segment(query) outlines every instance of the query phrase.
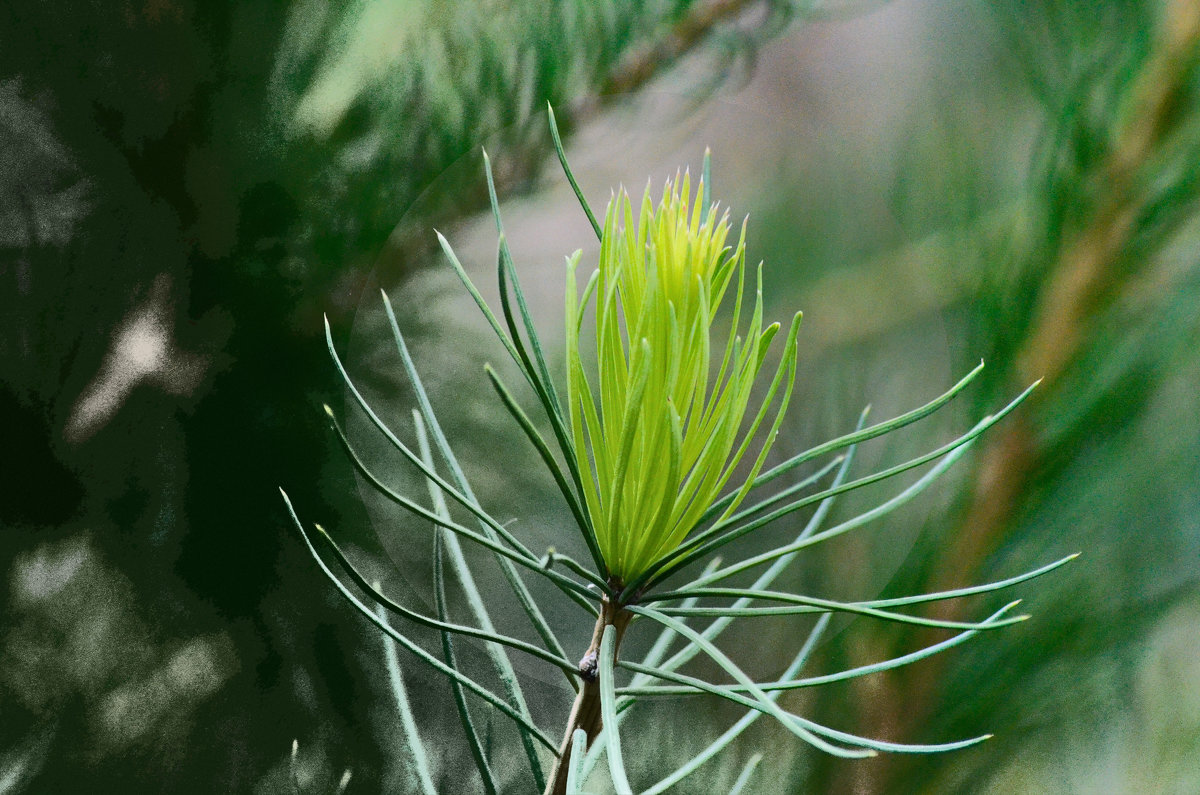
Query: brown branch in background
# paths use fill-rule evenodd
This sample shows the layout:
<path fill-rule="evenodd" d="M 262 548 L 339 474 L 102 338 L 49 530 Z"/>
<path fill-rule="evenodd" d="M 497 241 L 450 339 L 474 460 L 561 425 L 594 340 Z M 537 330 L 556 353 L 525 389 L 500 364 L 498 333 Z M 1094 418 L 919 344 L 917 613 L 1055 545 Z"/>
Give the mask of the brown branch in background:
<path fill-rule="evenodd" d="M 1195 58 L 1200 34 L 1200 5 L 1192 0 L 1178 0 L 1169 4 L 1160 36 L 1158 53 L 1145 64 L 1131 92 L 1133 101 L 1126 111 L 1125 125 L 1099 177 L 1107 187 L 1105 199 L 1093 219 L 1064 254 L 1051 277 L 1025 349 L 1018 363 L 1021 377 L 1025 382 L 1045 377 L 1048 388 L 1063 374 L 1085 343 L 1089 331 L 1091 314 L 1104 297 L 1120 287 L 1115 268 L 1134 231 L 1144 200 L 1137 187 L 1139 173 L 1162 142 L 1164 131 L 1170 128 L 1190 62 Z"/>
<path fill-rule="evenodd" d="M 1135 225 L 1147 199 L 1140 187 L 1141 170 L 1151 161 L 1169 129 L 1190 68 L 1200 49 L 1200 1 L 1173 0 L 1164 7 L 1156 52 L 1148 58 L 1131 90 L 1131 99 L 1110 156 L 1096 175 L 1102 195 L 1093 216 L 1064 247 L 1045 288 L 1016 368 L 1021 387 L 1041 377 L 1045 381 L 1024 409 L 987 436 L 965 518 L 930 582 L 930 590 L 948 590 L 969 584 L 1012 526 L 1014 515 L 1046 450 L 1041 449 L 1031 418 L 1051 398 L 1062 377 L 1085 349 L 1093 328 L 1094 311 L 1127 286 L 1132 274 L 1123 272 L 1122 261 L 1137 229 Z M 940 657 L 896 672 L 884 680 L 887 693 L 873 693 L 866 709 L 869 732 L 900 741 L 912 740 L 934 711 L 946 661 Z M 896 792 L 904 765 L 886 757 L 857 765 L 851 780 L 836 788 L 862 795 Z M 931 616 L 944 620 L 963 620 L 961 602 L 952 600 L 935 603 Z M 939 638 L 919 632 L 914 641 L 923 646 Z"/>
<path fill-rule="evenodd" d="M 1200 1 L 1171 2 L 1160 35 L 1159 51 L 1147 61 L 1132 91 L 1134 100 L 1112 155 L 1101 171 L 1107 194 L 1091 221 L 1067 246 L 1050 276 L 1031 331 L 1019 359 L 1017 373 L 1021 387 L 1041 377 L 1043 383 L 1028 408 L 991 438 L 984 452 L 970 508 L 951 553 L 933 583 L 938 589 L 959 587 L 974 579 L 976 572 L 1006 530 L 1018 498 L 1026 489 L 1028 479 L 1043 455 L 1028 419 L 1053 393 L 1063 375 L 1083 351 L 1092 331 L 1094 310 L 1125 287 L 1131 274 L 1122 274 L 1122 259 L 1136 231 L 1135 223 L 1147 198 L 1138 188 L 1140 170 L 1151 160 L 1171 123 L 1171 110 L 1185 86 L 1189 64 L 1200 48 Z M 958 603 L 940 602 L 945 609 L 955 611 Z"/>
<path fill-rule="evenodd" d="M 761 4 L 763 0 L 712 0 L 697 3 L 663 34 L 645 45 L 635 48 L 619 61 L 598 90 L 573 103 L 566 111 L 557 110 L 559 123 L 575 127 L 595 117 L 620 96 L 637 91 L 668 70 L 682 57 L 699 48 L 720 25 L 735 19 L 753 5 Z M 528 181 L 544 159 L 544 149 L 520 152 L 517 158 L 507 159 L 500 156 L 494 164 L 497 187 L 501 195 Z"/>
<path fill-rule="evenodd" d="M 576 101 L 566 110 L 556 109 L 560 124 L 566 123 L 573 127 L 592 119 L 622 95 L 636 92 L 671 68 L 681 58 L 704 44 L 717 27 L 736 18 L 753 5 L 761 4 L 763 0 L 709 0 L 695 5 L 660 36 L 645 44 L 630 51 L 621 59 L 596 91 Z M 502 157 L 495 162 L 497 188 L 502 194 L 527 181 L 544 158 L 538 156 L 545 153 L 540 149 L 532 152 L 522 152 L 518 158 L 506 160 Z"/>
<path fill-rule="evenodd" d="M 662 34 L 643 46 L 635 48 L 622 58 L 596 90 L 556 112 L 564 133 L 594 118 L 622 95 L 637 91 L 668 70 L 681 58 L 705 44 L 712 33 L 723 24 L 733 21 L 753 6 L 762 4 L 764 0 L 712 0 L 696 4 Z M 395 254 L 391 266 L 398 269 L 388 273 L 388 265 L 377 262 L 373 270 L 347 272 L 343 277 L 345 283 L 330 293 L 334 296 L 345 296 L 348 303 L 339 308 L 338 316 L 347 316 L 357 310 L 357 297 L 362 294 L 369 278 L 382 277 L 386 284 L 405 273 L 412 263 L 429 261 L 437 250 L 437 244 L 427 228 L 447 225 L 465 213 L 486 206 L 486 189 L 481 182 L 456 194 L 454 204 L 438 212 L 418 229 L 397 230 L 387 246 Z M 545 140 L 533 138 L 533 145 L 510 152 L 496 152 L 493 165 L 499 196 L 509 194 L 519 186 L 527 185 L 546 159 Z"/>
<path fill-rule="evenodd" d="M 640 88 L 706 39 L 718 25 L 738 17 L 750 6 L 757 4 L 760 0 L 711 0 L 699 3 L 687 12 L 660 40 L 633 52 L 621 63 L 609 78 L 602 93 L 606 95 L 613 95 L 631 92 Z"/>

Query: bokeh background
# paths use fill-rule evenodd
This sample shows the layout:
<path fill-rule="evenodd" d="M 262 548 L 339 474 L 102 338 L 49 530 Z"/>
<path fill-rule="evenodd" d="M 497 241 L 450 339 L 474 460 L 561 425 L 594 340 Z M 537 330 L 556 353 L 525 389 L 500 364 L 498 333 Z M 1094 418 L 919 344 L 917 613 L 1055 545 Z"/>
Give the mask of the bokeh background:
<path fill-rule="evenodd" d="M 764 721 L 677 791 L 726 792 L 749 754 L 764 752 L 754 792 L 1194 793 L 1200 790 L 1200 479 L 1200 4 L 1191 1 L 819 3 L 740 0 L 613 2 L 370 0 L 355 3 L 146 1 L 12 4 L 0 12 L 0 487 L 0 792 L 333 792 L 349 769 L 347 792 L 408 792 L 412 779 L 376 631 L 340 602 L 289 527 L 276 486 L 287 487 L 302 516 L 331 528 L 387 589 L 414 607 L 430 605 L 429 529 L 385 505 L 357 480 L 324 423 L 323 402 L 344 414 L 365 457 L 399 487 L 422 487 L 352 410 L 323 346 L 323 313 L 359 384 L 405 434 L 413 401 L 382 319 L 379 289 L 390 294 L 445 424 L 484 502 L 533 546 L 570 547 L 565 508 L 488 389 L 480 367 L 503 357 L 435 247 L 438 227 L 491 296 L 495 250 L 479 147 L 492 154 L 517 265 L 546 338 L 560 337 L 563 255 L 596 244 L 553 159 L 543 108 L 553 102 L 583 189 L 598 210 L 620 183 L 637 192 L 712 153 L 715 195 L 739 219 L 748 213 L 750 259 L 764 259 L 768 310 L 776 319 L 804 309 L 797 394 L 777 457 L 851 429 L 866 403 L 880 419 L 926 402 L 983 359 L 988 365 L 968 394 L 926 422 L 860 450 L 862 472 L 939 445 L 1040 377 L 1037 393 L 917 503 L 805 559 L 787 586 L 835 598 L 872 598 L 1001 578 L 1079 550 L 1072 565 L 1006 594 L 951 607 L 942 617 L 980 618 L 1015 594 L 1035 618 L 912 668 L 787 698 L 788 707 L 848 731 L 923 743 L 992 731 L 985 745 L 953 755 L 846 763 L 812 752 Z M 650 782 L 720 733 L 736 714 L 701 698 L 638 713 L 628 732 L 650 738 L 630 769 Z M 401 659 L 442 792 L 472 791 L 476 783 L 444 681 Z M 861 621 L 838 622 L 809 668 L 826 672 L 895 655 L 936 638 Z M 800 621 L 759 622 L 726 641 L 759 676 L 777 675 L 807 631 Z M 541 725 L 555 735 L 571 701 L 550 672 L 520 668 Z M 547 612 L 581 653 L 591 629 L 550 605 Z M 900 489 L 894 482 L 838 503 L 845 518 Z M 516 742 L 501 718 L 490 729 L 500 770 Z M 514 634 L 531 634 L 498 594 L 493 608 Z M 502 586 L 480 557 L 480 582 Z M 532 790 L 514 773 L 511 792 Z"/>

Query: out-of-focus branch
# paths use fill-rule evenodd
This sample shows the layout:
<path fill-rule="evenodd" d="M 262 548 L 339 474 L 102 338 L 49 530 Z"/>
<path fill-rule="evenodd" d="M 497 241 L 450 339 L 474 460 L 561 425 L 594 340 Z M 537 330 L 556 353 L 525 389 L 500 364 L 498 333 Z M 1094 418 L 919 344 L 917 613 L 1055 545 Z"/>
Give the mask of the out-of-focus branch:
<path fill-rule="evenodd" d="M 1017 377 L 1022 386 L 1039 378 L 1044 381 L 1031 406 L 991 438 L 983 454 L 971 508 L 935 582 L 938 587 L 956 587 L 972 578 L 1009 524 L 1016 501 L 1043 455 L 1028 419 L 1053 394 L 1064 374 L 1083 352 L 1094 329 L 1095 311 L 1128 286 L 1137 269 L 1125 269 L 1121 263 L 1137 229 L 1137 220 L 1149 199 L 1140 187 L 1143 168 L 1152 161 L 1171 123 L 1171 113 L 1186 85 L 1188 68 L 1200 50 L 1200 1 L 1178 0 L 1170 3 L 1164 15 L 1158 50 L 1145 64 L 1131 92 L 1132 101 L 1111 154 L 1099 171 L 1105 193 L 1092 218 L 1065 246 L 1049 278 L 1027 340 L 1018 359 Z M 958 608 L 945 602 L 948 611 Z"/>
<path fill-rule="evenodd" d="M 1115 266 L 1136 230 L 1136 221 L 1146 200 L 1137 187 L 1139 174 L 1161 144 L 1182 91 L 1190 62 L 1195 59 L 1200 41 L 1200 5 L 1192 0 L 1173 0 L 1165 11 L 1157 54 L 1148 61 L 1137 78 L 1121 134 L 1099 176 L 1107 187 L 1105 198 L 1090 222 L 1067 247 L 1049 281 L 1018 366 L 1023 381 L 1043 378 L 1048 392 L 1076 357 L 1089 335 L 1091 311 L 1107 296 L 1122 285 Z"/>
<path fill-rule="evenodd" d="M 715 31 L 756 7 L 768 5 L 764 0 L 709 0 L 694 5 L 677 20 L 666 26 L 665 31 L 643 46 L 636 47 L 620 60 L 594 90 L 562 109 L 556 108 L 557 117 L 564 134 L 595 117 L 620 97 L 637 91 L 677 63 L 679 59 L 705 45 Z M 533 137 L 534 146 L 496 153 L 493 162 L 497 191 L 502 196 L 523 185 L 527 185 L 546 159 L 547 151 L 541 138 Z M 436 245 L 425 224 L 420 230 L 403 231 L 391 240 L 391 247 L 404 252 L 403 263 L 426 261 L 435 251 Z M 456 215 L 484 206 L 487 193 L 481 183 L 472 191 L 456 194 L 453 211 Z M 356 284 L 334 292 L 345 296 L 359 296 L 362 292 L 363 284 Z M 433 217 L 432 226 L 443 225 L 453 219 Z M 363 281 L 372 274 L 360 273 L 352 276 Z M 356 304 L 346 307 L 347 313 L 354 310 Z"/>
<path fill-rule="evenodd" d="M 752 6 L 762 4 L 760 0 L 712 0 L 699 3 L 670 28 L 666 35 L 657 41 L 634 51 L 619 64 L 607 81 L 603 94 L 613 95 L 631 92 L 640 88 L 661 72 L 707 39 L 716 27 L 736 18 Z"/>
<path fill-rule="evenodd" d="M 1124 260 L 1138 229 L 1136 224 L 1149 199 L 1142 186 L 1145 165 L 1152 161 L 1170 130 L 1192 66 L 1200 49 L 1200 1 L 1172 0 L 1164 8 L 1157 43 L 1134 82 L 1109 155 L 1094 174 L 1101 193 L 1090 217 L 1063 246 L 1034 311 L 1033 321 L 1017 361 L 1016 374 L 1022 385 L 1041 377 L 1045 381 L 1028 405 L 986 439 L 966 516 L 930 581 L 930 590 L 952 589 L 970 582 L 1012 526 L 1013 516 L 1045 454 L 1031 419 L 1053 395 L 1063 376 L 1085 351 L 1094 328 L 1096 310 L 1126 288 L 1138 269 L 1124 267 Z M 875 732 L 901 742 L 912 738 L 936 708 L 938 683 L 943 679 L 945 661 L 939 659 L 895 674 L 887 680 L 887 693 L 872 696 L 867 718 Z M 901 765 L 888 758 L 861 765 L 846 790 L 858 793 L 893 792 Z M 962 605 L 954 601 L 939 602 L 931 616 L 945 620 L 961 620 Z M 930 640 L 919 633 L 916 643 Z"/>
<path fill-rule="evenodd" d="M 560 122 L 575 126 L 593 118 L 619 96 L 637 91 L 673 66 L 678 60 L 706 43 L 710 35 L 723 24 L 734 20 L 753 6 L 764 4 L 763 0 L 710 0 L 695 5 L 677 21 L 668 27 L 664 34 L 643 46 L 634 49 L 621 59 L 597 91 L 580 99 L 565 113 L 559 112 Z M 532 163 L 525 169 L 512 166 L 506 180 L 498 175 L 498 188 L 511 187 L 526 178 L 534 167 Z"/>

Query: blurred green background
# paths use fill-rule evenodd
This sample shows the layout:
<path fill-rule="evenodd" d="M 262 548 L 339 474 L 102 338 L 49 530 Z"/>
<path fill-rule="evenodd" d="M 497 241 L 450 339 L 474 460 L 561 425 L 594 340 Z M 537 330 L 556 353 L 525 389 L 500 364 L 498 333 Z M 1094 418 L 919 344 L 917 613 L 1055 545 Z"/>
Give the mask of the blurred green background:
<path fill-rule="evenodd" d="M 861 449 L 861 472 L 942 443 L 1040 377 L 1035 397 L 995 430 L 935 489 L 883 522 L 814 553 L 785 585 L 819 596 L 867 599 L 1002 578 L 1080 550 L 1074 564 L 1017 589 L 1034 618 L 911 668 L 784 698 L 787 707 L 847 731 L 917 743 L 994 732 L 994 740 L 956 755 L 847 763 L 812 752 L 764 721 L 678 791 L 726 792 L 751 753 L 765 751 L 754 792 L 1197 793 L 1200 789 L 1200 91 L 1200 2 L 689 2 L 218 2 L 34 3 L 0 10 L 0 564 L 0 792 L 332 792 L 349 769 L 348 792 L 406 792 L 412 784 L 375 630 L 341 604 L 288 527 L 276 487 L 286 487 L 303 516 L 331 528 L 390 592 L 412 606 L 429 606 L 429 531 L 362 488 L 324 425 L 321 403 L 349 409 L 323 345 L 322 312 L 366 393 L 406 433 L 412 398 L 383 325 L 378 289 L 387 290 L 480 498 L 532 547 L 570 548 L 565 507 L 485 385 L 480 367 L 503 356 L 439 255 L 431 229 L 441 229 L 491 296 L 495 250 L 479 147 L 493 155 L 517 266 L 546 338 L 560 338 L 563 256 L 580 247 L 594 263 L 595 239 L 554 164 L 543 109 L 553 102 L 584 192 L 598 211 L 619 183 L 638 191 L 713 152 L 715 196 L 738 219 L 748 213 L 750 259 L 763 259 L 770 315 L 804 310 L 798 390 L 776 458 L 849 430 L 866 403 L 880 420 L 929 400 L 984 358 L 988 366 L 969 394 L 921 425 Z M 654 781 L 736 719 L 723 706 L 698 698 L 641 713 L 628 732 L 654 738 L 629 764 L 634 780 Z M 413 664 L 405 669 L 442 792 L 471 791 L 470 765 L 444 682 Z M 905 652 L 935 637 L 858 621 L 837 622 L 808 669 L 824 673 Z M 726 641 L 757 676 L 777 675 L 808 630 L 802 622 L 757 620 Z M 555 735 L 571 699 L 547 670 L 520 668 L 542 726 Z M 349 410 L 351 436 L 396 485 L 422 485 Z M 979 619 L 1014 594 L 952 606 L 942 618 Z M 573 653 L 585 649 L 590 629 L 549 607 Z M 894 483 L 838 504 L 833 522 L 896 492 Z M 497 766 L 519 750 L 501 719 L 492 728 Z M 753 545 L 796 534 L 787 520 Z M 482 582 L 499 582 L 480 557 Z"/>

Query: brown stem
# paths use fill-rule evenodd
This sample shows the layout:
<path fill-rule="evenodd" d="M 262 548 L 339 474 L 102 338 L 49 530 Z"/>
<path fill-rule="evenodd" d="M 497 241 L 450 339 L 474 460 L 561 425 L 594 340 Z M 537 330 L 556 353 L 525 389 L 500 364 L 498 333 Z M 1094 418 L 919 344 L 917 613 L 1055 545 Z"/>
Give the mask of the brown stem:
<path fill-rule="evenodd" d="M 618 651 L 622 638 L 633 615 L 622 607 L 604 599 L 599 617 L 596 622 L 591 642 L 579 665 L 579 673 L 584 683 L 577 695 L 568 720 L 556 763 L 544 795 L 564 795 L 566 791 L 568 764 L 572 748 L 574 732 L 580 728 L 586 732 L 589 746 L 602 728 L 598 669 L 598 660 L 600 645 L 605 628 L 611 625 L 615 628 L 614 654 Z"/>

